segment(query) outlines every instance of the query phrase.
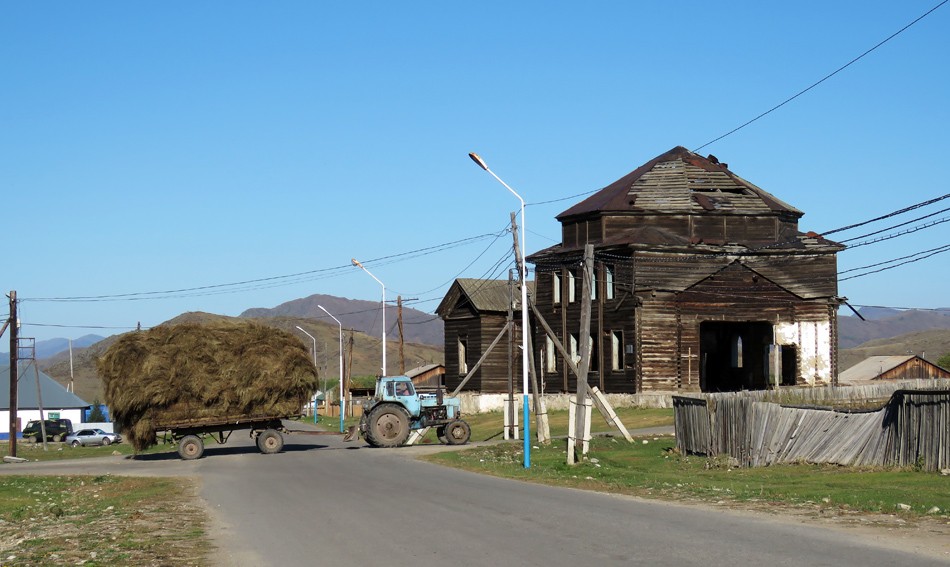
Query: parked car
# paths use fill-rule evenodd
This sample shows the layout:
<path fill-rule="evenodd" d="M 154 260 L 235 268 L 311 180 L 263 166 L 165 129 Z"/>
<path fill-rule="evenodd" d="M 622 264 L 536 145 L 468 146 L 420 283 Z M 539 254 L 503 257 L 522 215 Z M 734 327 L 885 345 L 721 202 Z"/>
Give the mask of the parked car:
<path fill-rule="evenodd" d="M 119 443 L 122 439 L 120 435 L 103 431 L 102 429 L 95 428 L 93 429 L 85 429 L 66 435 L 65 442 L 74 447 L 82 446 L 101 445 L 107 446 L 113 443 Z"/>
<path fill-rule="evenodd" d="M 67 435 L 73 432 L 72 422 L 68 419 L 49 419 L 44 421 L 46 437 L 49 440 L 56 442 L 62 441 Z M 33 420 L 28 422 L 22 433 L 24 439 L 41 442 L 43 429 L 39 420 Z"/>

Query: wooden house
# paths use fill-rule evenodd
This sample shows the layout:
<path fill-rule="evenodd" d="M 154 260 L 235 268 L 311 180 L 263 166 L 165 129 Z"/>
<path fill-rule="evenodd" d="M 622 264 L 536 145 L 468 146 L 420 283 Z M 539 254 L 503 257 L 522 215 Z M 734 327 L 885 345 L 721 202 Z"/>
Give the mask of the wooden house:
<path fill-rule="evenodd" d="M 804 213 L 735 174 L 713 156 L 704 157 L 678 146 L 648 162 L 557 216 L 562 228 L 562 243 L 527 257 L 535 266 L 536 301 L 541 312 L 572 356 L 579 358 L 580 268 L 585 244 L 593 244 L 595 255 L 595 278 L 592 304 L 590 384 L 610 393 L 635 393 L 647 391 L 729 391 L 777 386 L 831 383 L 837 374 L 837 253 L 845 246 L 799 230 L 798 220 Z M 535 353 L 546 391 L 574 391 L 576 382 L 543 334 L 537 334 Z"/>
<path fill-rule="evenodd" d="M 515 325 L 514 344 L 520 346 L 520 293 L 516 284 L 509 286 L 508 280 L 455 279 L 435 312 L 444 320 L 445 385 L 448 391 L 454 390 L 469 371 L 482 357 L 507 323 L 510 309 L 514 312 Z M 509 367 L 516 392 L 520 391 L 521 375 L 520 355 L 516 353 L 509 354 L 509 339 L 512 334 L 507 334 L 491 352 L 465 385 L 464 390 L 471 390 L 487 393 L 506 393 L 508 388 Z"/>
<path fill-rule="evenodd" d="M 871 356 L 840 373 L 838 380 L 840 385 L 853 385 L 872 384 L 879 381 L 950 379 L 950 371 L 930 362 L 919 356 L 913 355 L 897 355 L 895 356 Z"/>

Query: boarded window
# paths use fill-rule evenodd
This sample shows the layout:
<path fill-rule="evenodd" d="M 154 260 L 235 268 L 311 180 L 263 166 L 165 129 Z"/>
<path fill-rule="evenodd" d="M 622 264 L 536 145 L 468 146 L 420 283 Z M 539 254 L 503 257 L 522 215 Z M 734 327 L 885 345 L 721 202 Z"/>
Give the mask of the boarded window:
<path fill-rule="evenodd" d="M 468 373 L 467 356 L 467 337 L 459 336 L 458 339 L 458 353 L 459 375 L 464 375 Z"/>
<path fill-rule="evenodd" d="M 553 304 L 561 304 L 561 279 L 559 273 L 552 273 L 552 284 Z"/>
<path fill-rule="evenodd" d="M 604 265 L 604 295 L 606 300 L 614 299 L 614 267 L 610 265 Z"/>
<path fill-rule="evenodd" d="M 576 298 L 575 289 L 575 283 L 576 279 L 574 270 L 568 270 L 568 302 L 571 303 L 575 302 Z"/>
<path fill-rule="evenodd" d="M 554 373 L 557 369 L 556 348 L 553 340 L 550 336 L 546 336 L 544 356 L 545 356 L 544 365 L 545 371 L 549 373 Z"/>
<path fill-rule="evenodd" d="M 569 347 L 568 352 L 572 360 L 575 365 L 580 362 L 579 343 L 578 335 L 575 333 L 571 333 L 570 336 Z"/>
<path fill-rule="evenodd" d="M 614 331 L 610 333 L 611 339 L 611 369 L 615 371 L 623 370 L 624 366 L 623 333 L 622 331 Z"/>

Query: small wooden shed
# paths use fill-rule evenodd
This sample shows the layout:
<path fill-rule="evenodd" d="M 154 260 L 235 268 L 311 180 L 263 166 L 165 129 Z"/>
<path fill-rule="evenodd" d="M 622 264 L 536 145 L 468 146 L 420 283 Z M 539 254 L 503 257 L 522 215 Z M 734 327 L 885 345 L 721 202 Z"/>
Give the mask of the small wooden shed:
<path fill-rule="evenodd" d="M 877 381 L 935 379 L 950 379 L 950 371 L 928 361 L 917 355 L 896 355 L 894 356 L 871 356 L 842 372 L 838 377 L 838 385 L 857 385 L 873 383 Z"/>
<path fill-rule="evenodd" d="M 520 294 L 516 284 L 510 286 L 507 280 L 455 279 L 435 312 L 444 320 L 445 386 L 450 391 L 456 388 L 461 381 L 487 350 L 508 322 L 509 310 L 520 314 Z M 463 390 L 487 393 L 503 393 L 508 391 L 509 366 L 516 391 L 520 391 L 521 375 L 520 355 L 509 354 L 507 335 L 491 352 L 466 384 Z M 514 344 L 521 345 L 520 317 L 515 314 Z"/>

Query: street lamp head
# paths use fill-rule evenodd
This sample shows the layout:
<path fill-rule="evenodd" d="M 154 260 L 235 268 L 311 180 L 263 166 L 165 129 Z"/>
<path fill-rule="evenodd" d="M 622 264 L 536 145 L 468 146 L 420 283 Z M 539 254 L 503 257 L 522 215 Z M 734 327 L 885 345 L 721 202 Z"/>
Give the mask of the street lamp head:
<path fill-rule="evenodd" d="M 472 152 L 468 154 L 470 158 L 484 170 L 488 171 L 488 167 L 478 154 Z"/>
<path fill-rule="evenodd" d="M 354 266 L 359 268 L 363 268 L 362 264 L 357 260 L 355 258 L 351 258 L 351 261 Z"/>

